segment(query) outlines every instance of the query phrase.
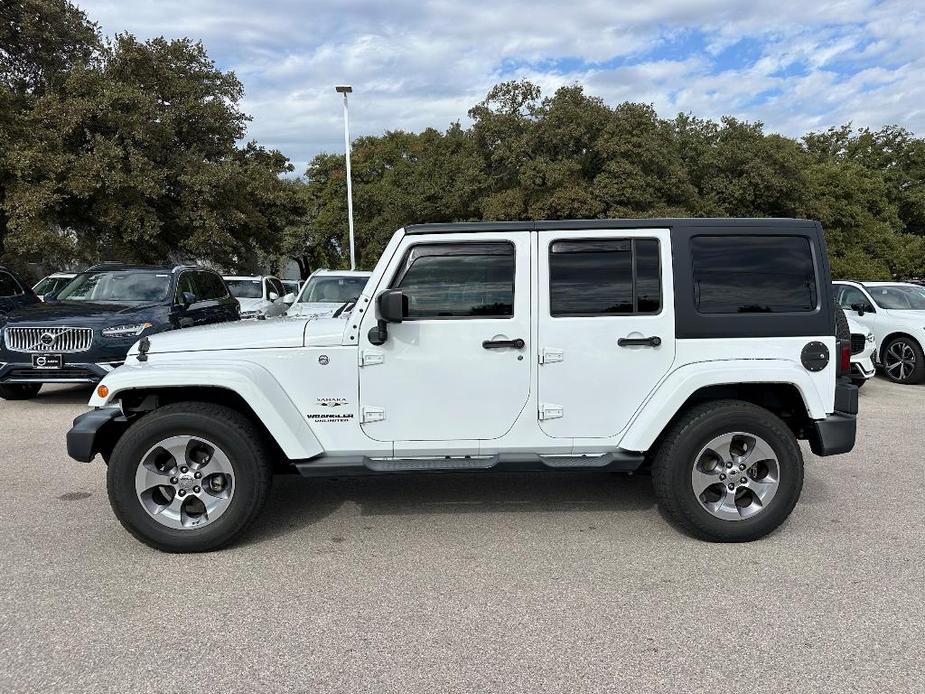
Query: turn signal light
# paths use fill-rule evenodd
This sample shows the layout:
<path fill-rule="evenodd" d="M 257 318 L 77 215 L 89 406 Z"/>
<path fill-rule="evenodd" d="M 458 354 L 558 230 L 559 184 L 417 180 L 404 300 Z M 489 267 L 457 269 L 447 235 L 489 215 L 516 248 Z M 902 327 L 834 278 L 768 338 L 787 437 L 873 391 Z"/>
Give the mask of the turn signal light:
<path fill-rule="evenodd" d="M 96 390 L 97 395 L 102 398 L 106 398 L 109 394 L 109 390 L 107 386 L 103 385 L 99 385 Z"/>

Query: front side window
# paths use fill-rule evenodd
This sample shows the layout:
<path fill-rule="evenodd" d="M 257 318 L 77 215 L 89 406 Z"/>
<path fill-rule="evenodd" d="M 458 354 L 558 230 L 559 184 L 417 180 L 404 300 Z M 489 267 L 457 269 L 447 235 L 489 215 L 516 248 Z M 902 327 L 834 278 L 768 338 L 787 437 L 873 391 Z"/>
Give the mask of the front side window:
<path fill-rule="evenodd" d="M 515 264 L 513 245 L 507 242 L 489 243 L 435 244 L 413 246 L 407 253 L 397 279 L 393 286 L 402 290 L 409 300 L 409 319 L 442 318 L 505 318 L 513 316 Z"/>
<path fill-rule="evenodd" d="M 196 284 L 198 288 L 197 297 L 203 300 L 215 300 L 223 298 L 227 295 L 225 287 L 220 277 L 214 273 L 201 271 L 197 273 Z"/>
<path fill-rule="evenodd" d="M 17 281 L 9 274 L 4 272 L 0 272 L 0 297 L 5 297 L 21 295 L 23 292 Z"/>
<path fill-rule="evenodd" d="M 796 236 L 763 236 L 725 235 L 721 236 L 698 236 L 691 239 L 691 246 L 694 296 L 697 309 L 702 314 L 729 314 L 810 312 L 816 309 L 818 302 L 815 270 L 809 239 Z"/>
<path fill-rule="evenodd" d="M 862 291 L 855 287 L 849 286 L 843 286 L 839 300 L 839 304 L 843 309 L 850 310 L 856 305 L 865 306 L 869 304 L 869 301 Z"/>
<path fill-rule="evenodd" d="M 659 244 L 656 239 L 580 239 L 555 241 L 549 247 L 549 266 L 550 313 L 554 317 L 579 316 L 596 316 L 658 313 L 661 308 L 661 282 Z"/>
<path fill-rule="evenodd" d="M 875 303 L 882 308 L 890 310 L 925 310 L 925 288 L 900 285 L 876 285 L 867 287 Z"/>
<path fill-rule="evenodd" d="M 107 302 L 132 304 L 137 303 L 159 302 L 166 299 L 170 290 L 171 275 L 167 273 L 126 270 L 128 271 L 88 272 L 79 274 L 56 296 L 57 300 L 66 301 Z"/>

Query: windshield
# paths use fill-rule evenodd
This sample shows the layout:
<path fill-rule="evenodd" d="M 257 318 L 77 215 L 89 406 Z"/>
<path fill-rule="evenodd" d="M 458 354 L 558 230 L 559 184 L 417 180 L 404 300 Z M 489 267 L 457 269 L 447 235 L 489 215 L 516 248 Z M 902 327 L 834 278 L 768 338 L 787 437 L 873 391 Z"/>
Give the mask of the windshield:
<path fill-rule="evenodd" d="M 899 310 L 925 310 L 925 287 L 921 287 L 897 285 L 878 285 L 866 287 L 871 296 L 879 307 L 886 309 Z"/>
<path fill-rule="evenodd" d="M 258 279 L 226 279 L 225 281 L 232 295 L 237 298 L 256 298 L 258 299 L 263 297 L 262 280 Z"/>
<path fill-rule="evenodd" d="M 318 276 L 309 280 L 299 300 L 300 303 L 343 303 L 360 296 L 369 278 L 352 276 L 348 277 L 326 276 Z"/>
<path fill-rule="evenodd" d="M 74 278 L 54 277 L 46 277 L 37 284 L 34 288 L 35 292 L 40 295 L 45 295 L 54 293 L 59 289 L 67 285 Z"/>
<path fill-rule="evenodd" d="M 93 272 L 81 273 L 59 292 L 55 299 L 63 301 L 111 302 L 121 303 L 145 303 L 162 301 L 168 296 L 171 280 L 169 273 L 158 273 L 146 271 L 131 270 L 127 271 Z"/>

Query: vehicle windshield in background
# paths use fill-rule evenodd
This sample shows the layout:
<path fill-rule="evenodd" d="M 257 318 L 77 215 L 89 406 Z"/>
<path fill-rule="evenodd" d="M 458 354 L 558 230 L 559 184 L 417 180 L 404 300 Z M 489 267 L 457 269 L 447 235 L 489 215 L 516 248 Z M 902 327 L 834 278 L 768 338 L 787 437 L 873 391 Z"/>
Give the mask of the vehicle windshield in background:
<path fill-rule="evenodd" d="M 262 280 L 258 279 L 252 280 L 225 280 L 231 294 L 237 298 L 256 298 L 258 299 L 263 297 L 262 284 Z"/>
<path fill-rule="evenodd" d="M 55 298 L 61 301 L 110 302 L 121 303 L 142 303 L 162 301 L 167 297 L 170 286 L 170 273 L 130 271 L 110 271 L 81 273 L 68 284 Z"/>
<path fill-rule="evenodd" d="M 876 286 L 867 286 L 868 290 L 877 305 L 882 308 L 896 310 L 925 310 L 925 288 L 909 287 L 898 285 L 880 285 Z"/>
<path fill-rule="evenodd" d="M 363 277 L 322 277 L 311 278 L 300 299 L 300 303 L 343 303 L 360 296 L 369 278 Z"/>
<path fill-rule="evenodd" d="M 56 278 L 50 277 L 46 277 L 37 284 L 34 288 L 34 290 L 37 294 L 42 295 L 52 294 L 68 284 L 74 278 L 66 278 L 62 277 Z"/>

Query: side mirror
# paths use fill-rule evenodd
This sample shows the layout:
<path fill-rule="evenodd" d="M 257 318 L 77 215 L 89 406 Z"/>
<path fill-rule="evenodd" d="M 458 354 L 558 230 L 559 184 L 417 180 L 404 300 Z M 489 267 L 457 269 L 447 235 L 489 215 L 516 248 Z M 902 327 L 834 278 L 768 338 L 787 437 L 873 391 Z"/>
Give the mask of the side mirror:
<path fill-rule="evenodd" d="M 377 305 L 380 317 L 375 326 L 369 330 L 368 337 L 370 343 L 377 346 L 385 343 L 388 338 L 387 323 L 401 323 L 408 314 L 408 299 L 401 290 L 394 289 L 382 292 L 377 298 Z"/>
<path fill-rule="evenodd" d="M 873 312 L 873 307 L 868 304 L 864 303 L 852 303 L 851 308 L 859 315 L 857 316 L 862 316 L 866 313 Z"/>
<path fill-rule="evenodd" d="M 278 293 L 272 291 L 268 293 L 268 297 L 270 301 L 274 302 L 278 300 L 280 298 Z"/>
<path fill-rule="evenodd" d="M 191 292 L 182 292 L 182 304 L 185 308 L 189 308 L 192 304 L 196 303 L 197 299 L 196 295 Z"/>
<path fill-rule="evenodd" d="M 408 299 L 401 290 L 395 289 L 382 292 L 377 298 L 377 305 L 380 316 L 384 321 L 388 322 L 401 323 L 408 314 Z"/>

